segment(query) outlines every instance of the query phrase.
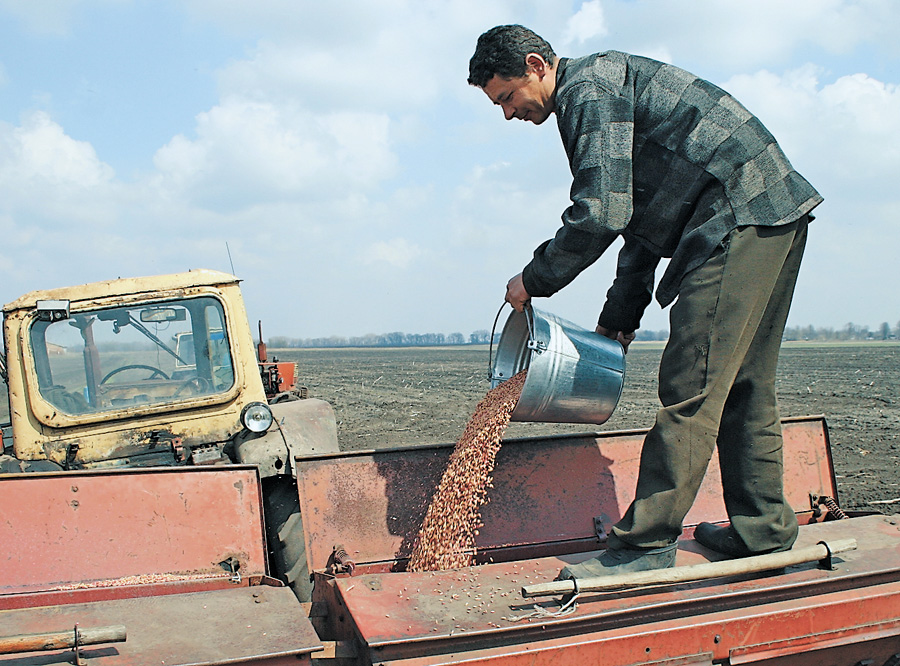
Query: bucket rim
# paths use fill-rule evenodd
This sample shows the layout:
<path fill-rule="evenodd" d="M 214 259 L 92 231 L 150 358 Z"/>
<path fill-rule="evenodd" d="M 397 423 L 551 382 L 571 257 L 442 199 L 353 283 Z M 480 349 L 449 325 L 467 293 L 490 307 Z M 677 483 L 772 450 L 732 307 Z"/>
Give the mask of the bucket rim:
<path fill-rule="evenodd" d="M 487 377 L 490 383 L 508 380 L 510 377 L 502 377 L 495 375 L 493 356 L 493 347 L 497 324 L 502 313 L 506 305 L 513 306 L 505 300 L 500 307 L 494 319 L 489 340 L 489 346 L 488 369 Z M 531 303 L 527 301 L 523 308 L 523 313 L 526 319 L 526 324 L 528 331 L 528 340 L 525 347 L 532 351 L 541 346 L 545 347 L 547 346 L 536 339 L 535 318 L 535 311 Z M 510 320 L 517 312 L 514 307 L 512 312 L 509 316 L 503 329 L 508 325 Z M 498 343 L 498 353 L 499 351 L 499 341 Z"/>

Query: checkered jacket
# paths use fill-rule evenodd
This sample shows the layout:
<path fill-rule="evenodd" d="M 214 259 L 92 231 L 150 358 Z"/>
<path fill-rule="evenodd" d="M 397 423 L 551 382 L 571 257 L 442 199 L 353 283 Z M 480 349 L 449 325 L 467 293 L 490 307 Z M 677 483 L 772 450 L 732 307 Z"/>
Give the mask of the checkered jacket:
<path fill-rule="evenodd" d="M 572 171 L 571 205 L 562 215 L 563 224 L 554 238 L 541 245 L 523 272 L 524 285 L 531 296 L 550 296 L 594 262 L 620 234 L 626 241 L 619 255 L 617 278 L 609 292 L 599 323 L 615 330 L 635 330 L 652 295 L 655 269 L 662 257 L 672 258 L 655 294 L 663 307 L 674 301 L 683 275 L 703 263 L 734 228 L 747 225 L 778 226 L 796 221 L 821 202 L 822 197 L 793 167 L 765 126 L 725 91 L 679 68 L 642 57 L 611 51 L 576 59 L 561 59 L 558 66 L 555 108 L 559 129 Z"/>

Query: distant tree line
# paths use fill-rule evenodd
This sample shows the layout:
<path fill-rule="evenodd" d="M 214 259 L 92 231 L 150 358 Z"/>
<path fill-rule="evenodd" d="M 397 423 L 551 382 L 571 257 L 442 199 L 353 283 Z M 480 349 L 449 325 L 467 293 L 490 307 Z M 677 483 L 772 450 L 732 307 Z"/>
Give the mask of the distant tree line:
<path fill-rule="evenodd" d="M 412 334 L 397 332 L 350 337 L 336 336 L 313 338 L 293 338 L 282 336 L 273 336 L 266 343 L 273 348 L 324 348 L 347 347 L 410 347 L 489 344 L 491 332 L 483 329 L 472 332 L 467 336 L 458 332 L 447 334 L 437 333 Z M 842 328 L 819 327 L 809 326 L 785 328 L 783 340 L 789 341 L 831 341 L 894 340 L 900 339 L 900 321 L 893 328 L 886 322 L 873 330 L 867 326 L 848 323 Z M 669 330 L 637 330 L 636 341 L 664 341 L 668 339 Z M 496 344 L 500 338 L 500 332 L 495 332 L 493 343 Z"/>
<path fill-rule="evenodd" d="M 290 338 L 282 336 L 273 336 L 267 341 L 268 345 L 274 348 L 320 348 L 343 347 L 395 347 L 461 345 L 470 344 L 486 344 L 490 337 L 490 332 L 486 330 L 480 330 L 472 333 L 467 337 L 458 332 L 448 334 L 438 333 L 411 334 L 399 332 L 395 332 L 383 334 L 370 334 L 352 337 L 334 336 L 315 338 Z"/>
<path fill-rule="evenodd" d="M 662 330 L 656 331 L 639 329 L 636 333 L 635 340 L 638 341 L 664 341 L 668 340 L 669 334 L 669 330 Z"/>
<path fill-rule="evenodd" d="M 900 321 L 893 329 L 889 323 L 885 322 L 873 330 L 867 326 L 850 323 L 839 329 L 809 326 L 801 327 L 790 327 L 785 329 L 783 339 L 790 341 L 804 340 L 823 341 L 895 340 L 900 338 Z"/>
<path fill-rule="evenodd" d="M 445 334 L 441 333 L 409 334 L 398 332 L 383 334 L 371 334 L 353 337 L 334 336 L 315 338 L 291 338 L 283 336 L 273 336 L 267 341 L 267 345 L 273 348 L 325 348 L 348 347 L 408 347 L 488 344 L 492 333 L 488 330 L 477 330 L 466 336 L 461 333 Z M 637 340 L 667 340 L 669 331 L 642 331 L 637 334 Z M 494 332 L 493 344 L 498 344 L 501 332 Z"/>

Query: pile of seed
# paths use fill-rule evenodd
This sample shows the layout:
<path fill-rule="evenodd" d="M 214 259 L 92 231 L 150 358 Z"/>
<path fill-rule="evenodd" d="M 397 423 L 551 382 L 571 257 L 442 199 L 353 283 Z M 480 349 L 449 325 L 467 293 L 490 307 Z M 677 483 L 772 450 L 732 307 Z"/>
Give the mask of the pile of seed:
<path fill-rule="evenodd" d="M 485 502 L 497 453 L 500 449 L 502 436 L 520 396 L 526 379 L 526 371 L 523 370 L 506 381 L 491 389 L 477 406 L 455 448 L 423 521 L 423 525 L 415 541 L 407 567 L 407 571 L 433 571 L 470 566 L 474 563 L 476 535 L 480 526 L 480 508 Z"/>
<path fill-rule="evenodd" d="M 204 579 L 219 579 L 230 577 L 232 574 L 222 572 L 204 573 L 199 572 L 190 574 L 178 574 L 166 573 L 134 575 L 111 579 L 55 585 L 54 590 L 73 590 L 128 586 L 133 585 L 146 585 L 179 582 L 189 582 Z"/>

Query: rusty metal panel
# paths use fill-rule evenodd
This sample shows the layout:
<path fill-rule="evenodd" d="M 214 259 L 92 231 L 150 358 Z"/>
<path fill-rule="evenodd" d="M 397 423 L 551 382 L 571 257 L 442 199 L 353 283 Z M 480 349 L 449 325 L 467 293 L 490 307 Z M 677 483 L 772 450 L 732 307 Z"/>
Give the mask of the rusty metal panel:
<path fill-rule="evenodd" d="M 480 550 L 596 541 L 595 518 L 602 530 L 608 529 L 627 509 L 635 489 L 642 443 L 646 430 L 507 440 L 498 455 L 487 503 L 482 510 L 483 526 L 476 541 Z M 452 445 L 351 453 L 296 459 L 310 570 L 322 571 L 326 566 L 334 545 L 342 544 L 356 563 L 390 562 L 408 557 L 428 504 L 447 465 Z M 810 511 L 809 493 L 835 496 L 824 418 L 785 419 L 784 425 L 786 493 L 796 512 Z M 696 501 L 686 520 L 686 526 L 726 520 L 717 461 L 715 455 Z"/>
<path fill-rule="evenodd" d="M 239 561 L 242 576 L 266 574 L 265 543 L 258 474 L 255 467 L 223 467 L 76 472 L 0 476 L 0 595 L 30 591 L 34 592 L 97 581 L 153 574 L 201 575 L 225 573 L 218 563 L 232 556 Z"/>
<path fill-rule="evenodd" d="M 900 651 L 900 626 L 884 624 L 873 634 L 870 627 L 854 625 L 851 620 L 840 644 L 832 643 L 825 632 L 803 638 L 814 642 L 795 643 L 796 650 L 782 654 L 760 653 L 750 660 L 729 661 L 728 650 L 717 649 L 722 643 L 730 643 L 737 635 L 766 634 L 785 635 L 792 625 L 783 621 L 787 613 L 772 607 L 761 608 L 761 616 L 739 615 L 723 612 L 701 617 L 688 617 L 599 632 L 571 633 L 562 638 L 552 637 L 553 632 L 544 632 L 545 637 L 536 636 L 533 641 L 504 644 L 501 639 L 486 647 L 468 648 L 461 644 L 452 652 L 423 652 L 394 659 L 378 650 L 371 654 L 379 666 L 470 666 L 489 664 L 493 666 L 583 666 L 588 663 L 609 666 L 683 666 L 721 664 L 752 664 L 756 666 L 820 666 L 833 664 L 893 666 Z M 795 611 L 815 622 L 826 615 L 824 611 L 808 602 Z M 846 598 L 826 611 L 836 615 L 855 612 L 854 604 Z M 710 648 L 706 653 L 690 654 L 698 645 Z"/>
<path fill-rule="evenodd" d="M 166 666 L 230 664 L 275 666 L 279 664 L 311 664 L 311 654 L 322 646 L 302 608 L 288 588 L 259 586 L 233 588 L 219 591 L 111 601 L 0 612 L 0 636 L 54 632 L 72 631 L 76 623 L 84 628 L 124 625 L 127 635 L 126 642 L 87 646 L 81 650 L 86 663 L 107 666 L 145 666 L 162 663 Z M 0 664 L 71 664 L 72 650 L 0 655 Z"/>
<path fill-rule="evenodd" d="M 737 666 L 745 664 L 789 664 L 793 666 L 821 666 L 823 659 L 827 657 L 832 663 L 879 664 L 896 664 L 900 658 L 900 619 L 861 625 L 857 622 L 859 600 L 853 601 L 848 599 L 844 601 L 845 626 L 825 631 L 816 629 L 808 633 L 738 648 L 730 651 L 729 660 L 730 666 Z M 863 603 L 867 604 L 878 603 L 878 599 L 867 597 Z M 893 597 L 887 602 L 896 605 L 899 601 Z M 864 615 L 872 615 L 867 608 Z"/>
<path fill-rule="evenodd" d="M 372 663 L 400 666 L 489 663 L 499 665 L 601 663 L 611 666 L 689 660 L 711 654 L 715 663 L 796 663 L 792 661 L 766 662 L 818 649 L 819 656 L 856 655 L 858 660 L 881 655 L 900 642 L 900 519 L 880 515 L 801 526 L 798 548 L 823 541 L 855 537 L 860 547 L 834 558 L 835 570 L 826 570 L 812 563 L 779 571 L 659 587 L 582 595 L 570 614 L 557 615 L 561 599 L 525 600 L 520 595 L 521 586 L 552 580 L 561 566 L 584 555 L 499 563 L 442 572 L 365 574 L 333 581 L 362 644 L 367 646 Z M 688 539 L 680 544 L 677 565 L 689 564 L 710 553 Z"/>

